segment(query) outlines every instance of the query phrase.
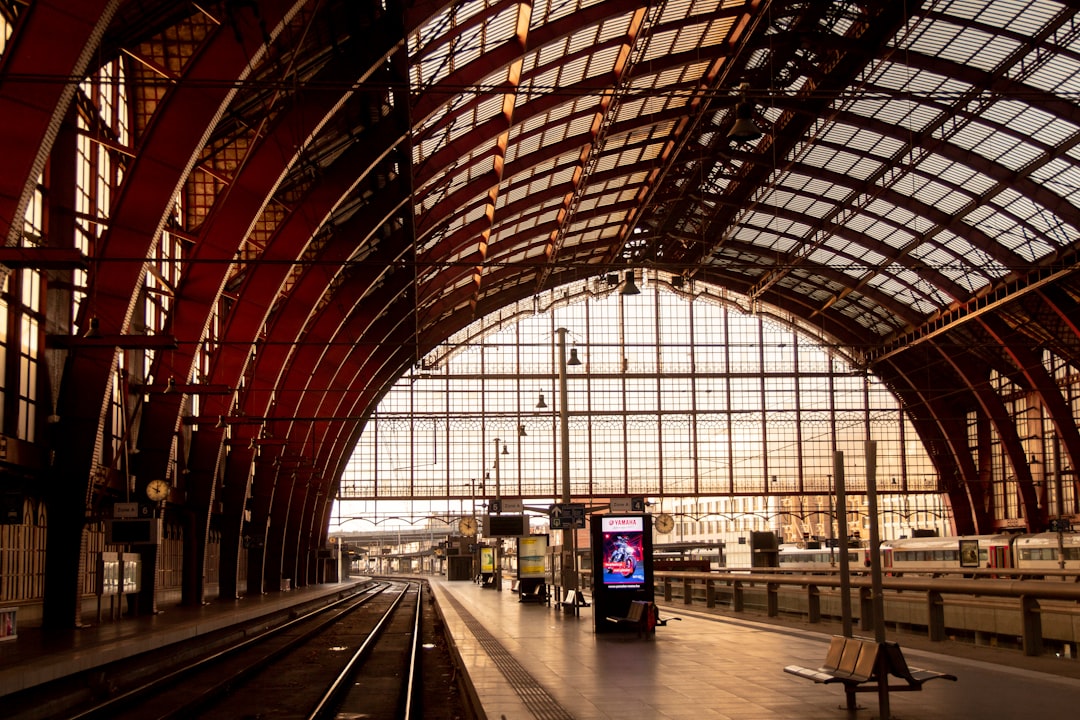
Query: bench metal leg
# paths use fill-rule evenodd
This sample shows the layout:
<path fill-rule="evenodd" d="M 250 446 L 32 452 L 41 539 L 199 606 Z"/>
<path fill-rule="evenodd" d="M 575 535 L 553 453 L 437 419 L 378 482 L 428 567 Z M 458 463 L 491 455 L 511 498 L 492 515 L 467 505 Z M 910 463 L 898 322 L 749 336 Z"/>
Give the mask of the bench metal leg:
<path fill-rule="evenodd" d="M 884 652 L 879 652 L 876 658 L 876 671 L 878 678 L 877 682 L 878 688 L 879 712 L 879 720 L 889 720 L 890 716 L 890 705 L 888 680 L 888 676 L 890 669 L 888 659 Z"/>

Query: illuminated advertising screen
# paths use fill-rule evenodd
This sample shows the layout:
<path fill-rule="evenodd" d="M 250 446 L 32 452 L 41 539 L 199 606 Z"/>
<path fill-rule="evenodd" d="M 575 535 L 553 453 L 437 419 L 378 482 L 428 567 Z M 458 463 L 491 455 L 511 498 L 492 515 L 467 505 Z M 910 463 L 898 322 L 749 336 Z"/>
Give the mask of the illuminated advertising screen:
<path fill-rule="evenodd" d="M 601 581 L 604 587 L 613 590 L 625 589 L 629 590 L 642 588 L 646 582 L 645 541 L 646 524 L 644 516 L 601 517 L 601 540 L 602 572 Z"/>
<path fill-rule="evenodd" d="M 495 570 L 495 549 L 491 547 L 480 547 L 480 572 L 483 574 L 492 574 Z"/>

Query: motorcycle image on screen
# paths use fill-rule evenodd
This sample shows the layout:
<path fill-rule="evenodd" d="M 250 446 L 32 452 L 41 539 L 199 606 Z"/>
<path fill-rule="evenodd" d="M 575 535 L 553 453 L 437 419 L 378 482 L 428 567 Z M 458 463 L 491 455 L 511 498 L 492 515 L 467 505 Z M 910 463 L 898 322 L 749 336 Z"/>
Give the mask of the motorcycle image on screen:
<path fill-rule="evenodd" d="M 608 559 L 604 564 L 605 572 L 622 574 L 625 577 L 629 577 L 634 573 L 637 562 L 635 551 L 634 549 L 623 536 L 618 536 L 615 540 L 614 544 L 615 546 Z"/>

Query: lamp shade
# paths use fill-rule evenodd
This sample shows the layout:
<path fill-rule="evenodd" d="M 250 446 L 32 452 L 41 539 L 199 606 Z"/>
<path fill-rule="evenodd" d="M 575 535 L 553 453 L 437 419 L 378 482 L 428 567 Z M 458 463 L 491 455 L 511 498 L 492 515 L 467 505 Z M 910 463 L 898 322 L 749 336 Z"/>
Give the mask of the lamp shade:
<path fill-rule="evenodd" d="M 750 142 L 761 137 L 762 133 L 753 120 L 754 110 L 753 105 L 748 102 L 739 102 L 736 106 L 736 118 L 734 123 L 727 135 L 728 138 L 737 142 Z"/>

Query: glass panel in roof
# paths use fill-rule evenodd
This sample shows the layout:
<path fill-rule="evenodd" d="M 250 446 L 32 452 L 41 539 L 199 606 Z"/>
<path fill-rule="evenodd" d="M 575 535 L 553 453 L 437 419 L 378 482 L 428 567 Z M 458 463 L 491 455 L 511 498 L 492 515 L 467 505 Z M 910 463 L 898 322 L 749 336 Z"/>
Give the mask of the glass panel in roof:
<path fill-rule="evenodd" d="M 954 187 L 949 186 L 942 182 L 928 182 L 922 189 L 917 196 L 922 201 L 932 194 L 936 198 L 930 203 L 935 210 L 951 214 L 957 213 L 971 203 L 974 199 L 969 195 Z M 913 180 L 916 176 L 910 174 L 902 181 L 897 183 L 896 187 L 899 191 L 905 189 L 909 178 Z M 918 170 L 923 170 L 921 163 Z M 930 177 L 940 177 L 935 174 Z"/>
<path fill-rule="evenodd" d="M 662 5 L 662 14 L 660 18 L 661 23 L 675 22 L 697 15 L 710 15 L 724 7 L 724 0 L 671 0 Z"/>
<path fill-rule="evenodd" d="M 1021 0 L 995 1 L 991 3 L 964 0 L 964 2 L 951 2 L 942 8 L 942 12 L 968 22 L 975 22 L 994 28 L 1008 28 L 1019 34 L 1033 34 L 1045 24 L 1057 11 L 1053 4 Z"/>
<path fill-rule="evenodd" d="M 867 285 L 877 290 L 883 294 L 901 301 L 905 300 L 905 295 L 911 294 L 910 288 L 899 281 L 895 276 L 875 274 L 867 278 Z"/>
<path fill-rule="evenodd" d="M 648 42 L 641 57 L 641 61 L 648 62 L 665 57 L 673 52 L 676 44 L 680 38 L 680 29 L 674 28 L 672 29 L 660 29 L 653 32 L 649 35 Z M 702 28 L 699 26 L 692 29 L 688 28 L 690 34 L 694 36 L 694 42 L 701 42 Z"/>
<path fill-rule="evenodd" d="M 724 39 L 730 30 L 731 24 L 729 20 L 722 23 L 710 22 L 690 25 L 673 30 L 670 52 L 692 52 L 701 48 L 713 46 Z M 651 35 L 649 52 L 652 53 L 652 41 L 660 39 L 657 35 L 665 35 L 668 31 Z M 669 42 L 668 38 L 664 38 L 660 43 L 665 44 Z"/>
<path fill-rule="evenodd" d="M 1080 48 L 1074 32 L 1070 32 L 1069 48 L 1054 47 L 1053 52 L 1037 54 L 1009 69 L 1008 76 L 1019 78 L 1026 84 L 1051 93 L 1064 95 L 1075 94 L 1080 77 Z M 1069 29 L 1067 25 L 1065 29 L 1058 29 L 1059 33 Z"/>
<path fill-rule="evenodd" d="M 557 87 L 556 80 L 560 71 L 560 60 L 568 54 L 569 38 L 560 38 L 555 41 L 545 44 L 526 54 L 523 60 L 523 77 L 527 79 L 527 84 L 534 85 L 542 89 L 548 90 Z"/>
<path fill-rule="evenodd" d="M 575 0 L 539 0 L 534 3 L 531 24 L 533 29 L 547 23 L 567 16 L 594 3 L 590 2 L 579 2 Z"/>
<path fill-rule="evenodd" d="M 872 72 L 866 80 L 871 86 L 868 90 L 872 99 L 864 102 L 854 99 L 850 105 L 877 109 L 873 117 L 892 123 L 907 132 L 924 132 L 945 110 L 944 105 L 935 105 L 936 100 L 942 103 L 971 90 L 970 84 L 943 75 L 890 62 L 883 62 L 871 68 Z M 885 101 L 879 103 L 873 93 L 876 88 L 881 88 Z"/>
<path fill-rule="evenodd" d="M 849 259 L 839 254 L 830 247 L 818 246 L 819 247 L 803 249 L 806 253 L 805 260 L 812 266 L 827 267 L 847 275 L 857 278 L 862 275 L 862 271 L 855 268 L 851 265 Z"/>
<path fill-rule="evenodd" d="M 844 123 L 837 122 L 828 124 L 821 136 L 824 143 L 834 144 L 865 155 L 881 158 L 892 158 L 901 152 L 905 145 L 901 139 L 883 135 L 867 129 Z"/>
<path fill-rule="evenodd" d="M 1019 42 L 1001 34 L 990 34 L 980 28 L 951 25 L 940 20 L 933 23 L 931 32 L 926 33 L 909 48 L 917 52 L 924 52 L 927 46 L 936 46 L 944 39 L 945 45 L 933 56 L 986 71 L 992 71 L 1009 58 L 1020 46 Z M 924 42 L 933 34 L 938 38 L 924 45 Z"/>
<path fill-rule="evenodd" d="M 586 26 L 571 34 L 568 38 L 564 60 L 579 60 L 583 58 L 587 58 L 588 51 L 595 48 L 599 31 L 598 26 L 594 25 Z"/>
<path fill-rule="evenodd" d="M 1075 206 L 1080 206 L 1080 167 L 1074 162 L 1068 162 L 1062 158 L 1054 158 L 1041 167 L 1033 169 L 1031 175 L 1032 179 L 1040 185 L 1059 195 Z"/>
<path fill-rule="evenodd" d="M 595 51 L 588 57 L 587 62 L 586 77 L 591 79 L 611 73 L 618 58 L 621 48 L 617 46 L 600 48 Z"/>
<path fill-rule="evenodd" d="M 567 89 L 572 87 L 581 83 L 585 77 L 588 68 L 589 56 L 579 56 L 575 57 L 565 58 L 561 61 L 556 84 L 553 88 L 548 88 L 549 91 L 556 89 Z"/>
<path fill-rule="evenodd" d="M 606 44 L 614 42 L 624 42 L 630 29 L 630 23 L 634 13 L 629 11 L 620 15 L 607 18 L 598 26 L 595 44 Z"/>
<path fill-rule="evenodd" d="M 898 187 L 911 197 L 931 207 L 936 207 L 936 203 L 950 193 L 950 188 L 936 181 L 936 178 L 924 176 L 918 173 L 907 173 L 904 177 L 902 183 L 898 183 Z"/>
<path fill-rule="evenodd" d="M 874 250 L 866 248 L 860 245 L 853 244 L 849 244 L 845 249 L 858 261 L 861 267 L 868 269 L 877 267 L 885 263 L 887 258 Z"/>

